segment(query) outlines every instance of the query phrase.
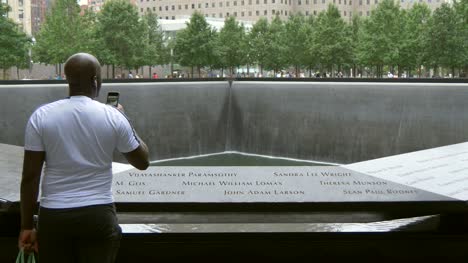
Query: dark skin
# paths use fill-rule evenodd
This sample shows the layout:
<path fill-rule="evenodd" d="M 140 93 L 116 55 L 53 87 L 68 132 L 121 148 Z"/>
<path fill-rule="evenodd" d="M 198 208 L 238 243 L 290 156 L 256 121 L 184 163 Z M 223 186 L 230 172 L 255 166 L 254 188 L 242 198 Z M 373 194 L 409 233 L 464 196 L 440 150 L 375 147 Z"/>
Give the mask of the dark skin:
<path fill-rule="evenodd" d="M 46 152 L 42 151 L 31 151 L 25 150 L 24 154 L 23 169 L 21 185 L 21 231 L 19 236 L 18 245 L 20 249 L 24 249 L 27 252 L 38 252 L 38 244 L 36 234 L 34 227 L 33 216 L 38 209 L 37 204 L 41 172 L 46 158 Z M 65 74 L 67 78 L 69 86 L 69 96 L 86 96 L 92 99 L 98 97 L 101 86 L 100 64 L 94 56 L 84 53 L 79 53 L 70 57 L 65 64 Z M 134 150 L 127 153 L 122 153 L 129 163 L 138 169 L 145 170 L 149 165 L 149 153 L 146 145 L 139 137 L 140 145 Z M 117 108 L 123 112 L 123 107 L 119 104 Z"/>

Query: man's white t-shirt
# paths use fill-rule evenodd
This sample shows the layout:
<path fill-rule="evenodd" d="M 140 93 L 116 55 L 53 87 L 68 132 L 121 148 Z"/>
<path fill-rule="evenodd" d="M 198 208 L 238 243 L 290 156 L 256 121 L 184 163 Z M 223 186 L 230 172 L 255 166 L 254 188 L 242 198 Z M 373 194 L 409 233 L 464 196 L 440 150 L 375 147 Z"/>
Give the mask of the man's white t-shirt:
<path fill-rule="evenodd" d="M 112 157 L 115 149 L 123 153 L 131 152 L 139 146 L 139 142 L 127 118 L 114 107 L 93 100 L 85 96 L 72 96 L 72 97 L 47 104 L 37 109 L 31 116 L 26 127 L 25 138 L 25 150 L 34 151 L 45 151 L 45 168 L 41 183 L 41 195 L 40 202 L 42 207 L 51 208 L 70 208 L 113 203 L 113 198 L 111 189 L 112 183 Z"/>

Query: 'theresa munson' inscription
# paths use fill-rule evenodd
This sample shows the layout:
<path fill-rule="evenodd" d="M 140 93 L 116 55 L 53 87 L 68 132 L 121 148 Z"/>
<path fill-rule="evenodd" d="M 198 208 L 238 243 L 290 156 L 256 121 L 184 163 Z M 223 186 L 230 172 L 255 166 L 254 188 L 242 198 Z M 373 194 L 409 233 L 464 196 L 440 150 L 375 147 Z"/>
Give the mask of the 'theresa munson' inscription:
<path fill-rule="evenodd" d="M 151 167 L 145 171 L 131 170 L 114 174 L 113 191 L 116 202 L 331 202 L 378 201 L 420 201 L 449 200 L 449 198 L 395 183 L 356 172 L 340 167 L 333 166 L 291 167 Z"/>

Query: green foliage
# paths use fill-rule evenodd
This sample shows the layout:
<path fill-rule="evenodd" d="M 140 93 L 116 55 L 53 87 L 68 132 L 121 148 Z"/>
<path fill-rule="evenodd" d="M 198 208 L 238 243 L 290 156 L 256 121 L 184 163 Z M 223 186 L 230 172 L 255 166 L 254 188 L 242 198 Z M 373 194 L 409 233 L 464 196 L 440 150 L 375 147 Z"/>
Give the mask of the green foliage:
<path fill-rule="evenodd" d="M 359 40 L 360 30 L 362 30 L 363 22 L 363 21 L 358 15 L 354 15 L 351 20 L 351 24 L 349 25 L 350 29 L 350 37 L 351 41 L 350 50 L 351 54 L 350 55 L 350 61 L 352 70 L 352 74 L 351 75 L 355 77 L 358 76 L 358 68 L 360 63 L 358 53 L 360 43 Z"/>
<path fill-rule="evenodd" d="M 147 12 L 143 17 L 142 24 L 143 22 L 144 44 L 144 65 L 157 65 L 164 64 L 168 63 L 170 59 L 169 57 L 170 55 L 167 49 L 164 47 L 163 34 L 158 22 L 158 18 L 157 15 L 151 12 Z"/>
<path fill-rule="evenodd" d="M 305 21 L 301 29 L 305 32 L 303 34 L 306 36 L 304 45 L 306 46 L 303 60 L 305 65 L 307 65 L 309 69 L 310 73 L 312 73 L 312 68 L 316 66 L 318 59 L 318 57 L 315 51 L 312 47 L 315 41 L 314 32 L 315 21 L 313 16 L 309 16 Z"/>
<path fill-rule="evenodd" d="M 299 13 L 300 14 L 293 15 L 289 17 L 285 24 L 285 37 L 288 41 L 288 43 L 285 47 L 285 53 L 286 63 L 295 67 L 296 75 L 300 74 L 299 73 L 299 68 L 304 65 L 308 64 L 306 59 L 308 54 L 307 42 L 308 36 L 311 32 L 311 26 L 310 28 L 303 15 Z"/>
<path fill-rule="evenodd" d="M 350 48 L 351 44 L 350 31 L 348 26 L 341 17 L 339 11 L 336 6 L 330 4 L 326 12 L 321 12 L 317 18 L 314 37 L 314 42 L 312 47 L 313 51 L 317 53 L 318 60 L 324 67 L 331 69 L 333 65 L 340 65 L 347 62 L 350 62 L 351 58 L 351 50 Z"/>
<path fill-rule="evenodd" d="M 93 41 L 91 37 L 90 39 L 88 29 L 82 26 L 82 20 L 79 14 L 80 8 L 75 0 L 56 0 L 50 12 L 47 17 L 46 21 L 42 26 L 40 31 L 36 37 L 37 44 L 33 47 L 33 56 L 35 61 L 37 61 L 48 64 L 55 64 L 62 63 L 71 55 L 90 47 L 89 41 Z"/>
<path fill-rule="evenodd" d="M 212 34 L 211 39 L 210 41 L 213 48 L 210 53 L 209 62 L 208 66 L 212 69 L 224 69 L 226 66 L 224 61 L 220 53 L 221 51 L 221 46 L 219 42 L 220 40 L 219 36 L 220 34 L 213 27 L 212 29 Z"/>
<path fill-rule="evenodd" d="M 95 54 L 96 50 L 101 48 L 98 44 L 98 39 L 96 30 L 97 20 L 97 15 L 93 12 L 86 9 L 83 15 L 84 16 L 80 16 L 80 28 L 78 34 L 80 35 L 79 40 L 80 38 L 80 46 L 79 48 L 80 52 L 84 52 L 92 54 Z"/>
<path fill-rule="evenodd" d="M 265 68 L 273 70 L 276 72 L 285 67 L 287 64 L 285 55 L 286 55 L 285 48 L 286 50 L 286 45 L 288 40 L 284 37 L 285 35 L 285 29 L 283 21 L 277 16 L 272 20 L 268 30 L 267 41 L 268 45 L 266 47 L 268 55 L 265 61 Z"/>
<path fill-rule="evenodd" d="M 399 6 L 395 4 L 393 0 L 383 0 L 371 14 L 369 18 L 365 20 L 360 31 L 359 38 L 360 44 L 358 50 L 358 56 L 361 64 L 368 65 L 376 65 L 380 66 L 387 65 L 397 65 L 399 62 L 400 38 L 402 27 L 402 22 L 400 18 L 400 11 Z"/>
<path fill-rule="evenodd" d="M 263 67 L 266 63 L 267 59 L 269 55 L 267 48 L 269 43 L 268 39 L 269 27 L 267 19 L 262 17 L 254 24 L 248 36 L 249 42 L 248 40 L 249 46 L 249 56 L 252 62 L 260 65 L 261 72 L 263 69 Z"/>
<path fill-rule="evenodd" d="M 215 34 L 210 25 L 206 21 L 203 15 L 196 11 L 191 17 L 190 21 L 185 29 L 178 32 L 176 38 L 176 42 L 174 52 L 177 61 L 183 66 L 197 67 L 199 69 L 202 67 L 212 64 L 213 60 L 214 41 L 213 41 Z"/>
<path fill-rule="evenodd" d="M 431 14 L 429 7 L 425 4 L 416 3 L 411 9 L 406 12 L 403 12 L 402 19 L 404 21 L 403 34 L 400 36 L 401 42 L 400 58 L 401 64 L 406 66 L 410 69 L 423 65 L 427 65 L 431 54 L 430 50 L 428 48 L 431 40 L 429 36 L 429 22 Z"/>
<path fill-rule="evenodd" d="M 400 66 L 398 71 L 418 69 L 422 66 L 431 67 L 459 68 L 468 71 L 468 0 L 455 0 L 452 5 L 444 4 L 432 14 L 426 5 L 417 3 L 408 10 L 401 10 L 396 0 L 382 0 L 368 19 L 354 16 L 350 24 L 345 23 L 337 8 L 331 4 L 316 17 L 294 14 L 284 21 L 277 16 L 269 24 L 266 18 L 260 18 L 249 32 L 233 17 L 227 18 L 223 29 L 218 32 L 208 24 L 201 13 L 195 12 L 187 25 L 166 47 L 156 14 L 149 12 L 140 18 L 136 7 L 125 0 L 107 0 L 99 14 L 89 12 L 79 15 L 80 9 L 74 0 L 56 0 L 36 38 L 36 44 L 33 48 L 33 60 L 49 64 L 63 63 L 70 55 L 79 52 L 88 52 L 96 55 L 102 64 L 115 65 L 128 68 L 177 62 L 183 66 L 221 68 L 257 64 L 263 73 L 264 68 L 277 71 L 291 66 L 295 67 L 296 73 L 306 66 L 310 71 L 318 65 L 329 70 L 337 66 L 352 67 L 356 71 L 358 67 L 377 67 L 377 75 L 381 77 L 384 66 Z M 1 35 L 0 66 L 4 68 L 13 66 L 26 67 L 29 61 L 27 57 L 30 41 L 13 23 L 2 15 L 0 19 Z M 0 13 L 5 14 L 7 6 L 2 6 Z M 169 55 L 172 48 L 174 56 Z"/>
<path fill-rule="evenodd" d="M 205 66 L 221 65 L 221 61 L 220 57 L 219 50 L 216 45 L 217 42 L 219 38 L 219 34 L 216 30 L 215 28 L 210 27 L 211 29 L 209 33 L 209 41 L 207 44 L 208 49 L 209 49 L 206 56 L 207 60 L 207 64 Z"/>
<path fill-rule="evenodd" d="M 130 69 L 141 66 L 143 62 L 144 50 L 141 46 L 144 41 L 143 32 L 145 32 L 139 18 L 137 8 L 129 2 L 124 0 L 112 0 L 105 2 L 101 11 L 98 15 L 97 32 L 97 36 L 101 38 L 100 43 L 103 50 L 98 53 L 98 57 L 106 63 L 125 67 Z"/>
<path fill-rule="evenodd" d="M 457 61 L 455 66 L 464 67 L 464 75 L 468 74 L 468 14 L 468 0 L 458 0 L 460 1 L 455 1 L 453 6 L 455 13 L 456 20 L 455 24 L 457 35 L 456 33 L 455 38 L 454 42 L 459 53 Z"/>
<path fill-rule="evenodd" d="M 458 57 L 460 52 L 457 48 L 459 39 L 457 35 L 457 20 L 454 9 L 450 8 L 450 6 L 446 4 L 442 4 L 439 8 L 435 10 L 431 20 L 430 21 L 429 35 L 431 36 L 430 46 L 431 54 L 431 62 L 434 67 L 439 66 L 451 67 L 459 63 Z"/>
<path fill-rule="evenodd" d="M 237 22 L 233 16 L 229 16 L 231 17 L 226 18 L 224 26 L 219 33 L 217 46 L 219 50 L 219 57 L 222 65 L 231 69 L 231 75 L 233 72 L 233 68 L 241 65 L 245 63 L 247 54 L 246 49 L 246 38 L 245 31 L 244 27 Z"/>
<path fill-rule="evenodd" d="M 19 68 L 26 68 L 29 64 L 29 55 L 28 53 L 30 46 L 31 41 L 29 37 L 24 34 L 12 20 L 8 19 L 5 15 L 9 9 L 8 5 L 0 4 L 0 64 L 0 69 L 5 70 L 13 66 L 17 66 Z"/>
<path fill-rule="evenodd" d="M 352 18 L 350 27 L 351 41 L 351 48 L 352 52 L 351 59 L 353 64 L 358 64 L 359 62 L 358 58 L 359 38 L 359 34 L 360 30 L 362 30 L 363 21 L 359 16 L 355 15 Z"/>

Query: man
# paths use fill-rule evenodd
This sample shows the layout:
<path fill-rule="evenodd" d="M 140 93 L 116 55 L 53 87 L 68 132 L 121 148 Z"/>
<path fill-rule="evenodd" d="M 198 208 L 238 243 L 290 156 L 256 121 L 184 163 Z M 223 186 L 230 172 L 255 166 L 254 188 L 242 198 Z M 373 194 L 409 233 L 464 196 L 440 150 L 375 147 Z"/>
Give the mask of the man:
<path fill-rule="evenodd" d="M 121 230 L 117 222 L 111 189 L 112 179 L 112 156 L 115 149 L 123 153 L 130 164 L 141 170 L 146 169 L 149 165 L 147 145 L 136 135 L 129 122 L 119 110 L 124 110 L 121 106 L 115 107 L 92 100 L 99 95 L 101 85 L 100 66 L 96 58 L 86 53 L 79 53 L 70 57 L 65 64 L 65 73 L 69 86 L 69 98 L 41 106 L 31 116 L 26 127 L 24 160 L 21 187 L 21 230 L 19 238 L 19 248 L 29 252 L 34 250 L 38 253 L 40 262 L 114 262 L 120 241 Z M 41 185 L 41 194 L 37 238 L 33 223 L 33 216 L 38 195 L 41 172 L 44 162 L 45 167 Z"/>

